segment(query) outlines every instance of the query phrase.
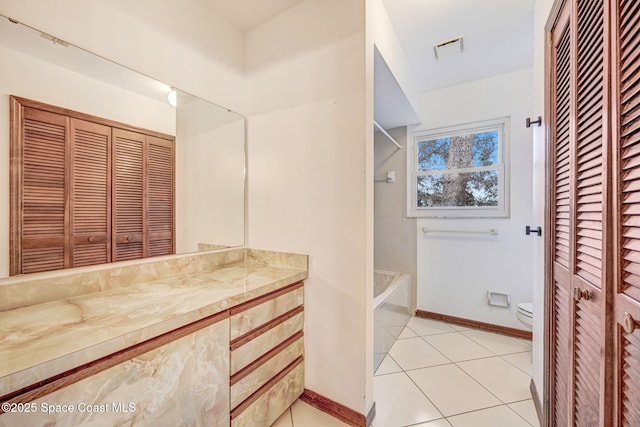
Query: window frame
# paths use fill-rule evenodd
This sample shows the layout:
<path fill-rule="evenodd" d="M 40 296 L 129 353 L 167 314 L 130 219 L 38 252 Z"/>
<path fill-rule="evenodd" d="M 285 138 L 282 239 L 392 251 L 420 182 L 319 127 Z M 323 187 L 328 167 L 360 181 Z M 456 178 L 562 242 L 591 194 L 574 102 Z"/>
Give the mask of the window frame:
<path fill-rule="evenodd" d="M 438 128 L 417 130 L 412 132 L 407 153 L 407 212 L 409 217 L 440 218 L 502 218 L 509 217 L 509 174 L 510 170 L 509 165 L 510 116 Z M 496 169 L 498 173 L 498 206 L 472 206 L 418 207 L 417 200 L 417 182 L 419 176 L 441 175 L 449 173 L 471 173 Z M 498 131 L 498 163 L 488 166 L 478 166 L 469 168 L 422 171 L 418 170 L 417 160 L 418 143 L 445 137 L 482 133 L 489 131 Z"/>

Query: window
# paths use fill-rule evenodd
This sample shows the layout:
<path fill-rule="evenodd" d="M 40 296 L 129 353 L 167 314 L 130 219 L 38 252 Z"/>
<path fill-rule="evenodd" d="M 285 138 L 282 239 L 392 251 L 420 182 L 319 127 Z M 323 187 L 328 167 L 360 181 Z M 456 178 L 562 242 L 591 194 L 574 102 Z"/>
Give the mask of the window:
<path fill-rule="evenodd" d="M 409 178 L 408 193 L 408 210 L 410 217 L 508 217 L 508 164 L 508 118 L 497 119 L 445 128 L 414 132 L 411 147 L 408 151 Z"/>

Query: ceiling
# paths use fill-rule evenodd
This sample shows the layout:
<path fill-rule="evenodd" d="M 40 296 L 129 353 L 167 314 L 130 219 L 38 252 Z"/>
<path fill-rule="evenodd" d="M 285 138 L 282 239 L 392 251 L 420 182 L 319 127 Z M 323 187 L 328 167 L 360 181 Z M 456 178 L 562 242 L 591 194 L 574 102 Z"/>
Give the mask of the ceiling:
<path fill-rule="evenodd" d="M 304 0 L 210 0 L 212 7 L 220 13 L 233 25 L 242 32 L 245 33 L 259 26 L 288 9 L 302 2 Z"/>
<path fill-rule="evenodd" d="M 533 66 L 533 12 L 535 0 L 382 0 L 421 90 L 426 91 L 480 79 Z M 464 50 L 462 54 L 436 61 L 433 50 L 433 44 L 464 35 Z"/>

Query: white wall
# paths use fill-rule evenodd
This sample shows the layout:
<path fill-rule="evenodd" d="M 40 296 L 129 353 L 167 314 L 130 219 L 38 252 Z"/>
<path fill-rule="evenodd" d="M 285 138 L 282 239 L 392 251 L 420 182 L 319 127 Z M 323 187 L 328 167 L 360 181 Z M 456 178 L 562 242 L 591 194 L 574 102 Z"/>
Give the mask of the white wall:
<path fill-rule="evenodd" d="M 380 132 L 376 132 L 374 141 L 375 153 L 375 162 L 374 177 L 375 181 L 374 206 L 375 223 L 374 264 L 376 269 L 406 272 L 412 275 L 412 302 L 411 312 L 415 310 L 415 295 L 417 271 L 417 256 L 416 219 L 406 217 L 406 167 L 407 127 L 401 127 L 389 130 L 390 135 L 405 148 L 400 150 Z M 387 183 L 386 178 L 388 171 L 395 171 L 395 182 Z"/>
<path fill-rule="evenodd" d="M 532 218 L 533 223 L 543 225 L 543 237 L 547 230 L 544 229 L 545 191 L 545 171 L 546 141 L 545 136 L 548 118 L 544 115 L 545 85 L 545 25 L 554 1 L 550 0 L 536 0 L 534 15 L 534 54 L 533 77 L 533 115 L 543 117 L 543 126 L 533 128 L 533 183 Z M 544 382 L 545 375 L 544 370 L 544 237 L 532 241 L 532 276 L 534 315 L 533 338 L 533 378 L 540 402 L 543 402 Z"/>
<path fill-rule="evenodd" d="M 244 114 L 246 105 L 246 92 L 242 74 L 243 35 L 209 11 L 205 0 L 138 0 L 134 1 L 122 0 L 0 0 L 0 13 L 67 41 L 73 44 L 156 79 Z"/>
<path fill-rule="evenodd" d="M 507 116 L 511 116 L 510 155 L 510 218 L 452 219 L 417 219 L 418 242 L 417 246 L 418 272 L 417 304 L 418 309 L 520 329 L 524 328 L 515 315 L 518 302 L 532 302 L 531 262 L 532 248 L 531 240 L 541 238 L 524 235 L 525 225 L 531 225 L 532 193 L 532 130 L 525 128 L 525 118 L 531 116 L 531 102 L 532 69 L 524 70 L 424 93 L 422 115 L 426 122 L 420 128 L 428 129 Z M 445 228 L 479 229 L 499 228 L 499 236 L 484 237 L 461 235 L 439 235 L 422 233 L 422 227 Z M 508 309 L 487 306 L 487 290 L 510 293 L 512 306 Z"/>
<path fill-rule="evenodd" d="M 373 164 L 367 162 L 365 108 L 365 8 L 361 0 L 306 0 L 250 33 L 246 36 L 246 69 L 252 101 L 252 113 L 248 119 L 249 191 L 248 246 L 310 254 L 310 272 L 305 287 L 305 349 L 306 387 L 365 415 L 371 400 L 369 380 L 372 376 L 373 347 L 366 319 L 372 303 L 372 251 L 367 251 L 368 227 L 373 216 L 372 205 L 367 204 L 367 171 Z"/>
<path fill-rule="evenodd" d="M 7 201 L 0 204 L 0 277 L 9 276 L 9 145 L 9 96 L 14 95 L 129 124 L 169 134 L 175 134 L 175 109 L 165 102 L 158 102 L 145 97 L 87 77 L 5 48 L 0 47 L 0 132 L 0 200 Z"/>
<path fill-rule="evenodd" d="M 244 245 L 245 171 L 245 122 L 243 117 L 196 97 L 179 94 L 176 118 L 177 137 L 176 152 L 176 252 L 181 253 L 197 251 L 199 243 L 220 246 L 240 246 Z"/>
<path fill-rule="evenodd" d="M 421 94 L 414 75 L 414 71 L 410 66 L 399 40 L 384 6 L 382 0 L 369 0 L 367 3 L 368 13 L 367 26 L 371 28 L 371 35 L 373 42 L 389 68 L 407 100 L 415 112 L 419 115 L 421 110 Z"/>

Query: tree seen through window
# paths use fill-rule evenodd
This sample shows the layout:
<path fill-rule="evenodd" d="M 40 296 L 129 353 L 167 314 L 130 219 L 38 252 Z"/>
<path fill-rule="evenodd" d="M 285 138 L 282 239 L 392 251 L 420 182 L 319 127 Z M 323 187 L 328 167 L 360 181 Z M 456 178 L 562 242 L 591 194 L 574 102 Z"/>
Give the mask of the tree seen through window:
<path fill-rule="evenodd" d="M 499 163 L 499 138 L 498 131 L 485 132 L 453 136 L 423 141 L 418 141 L 417 152 L 417 204 L 418 208 L 439 207 L 493 207 L 498 206 L 498 171 L 491 167 Z"/>

